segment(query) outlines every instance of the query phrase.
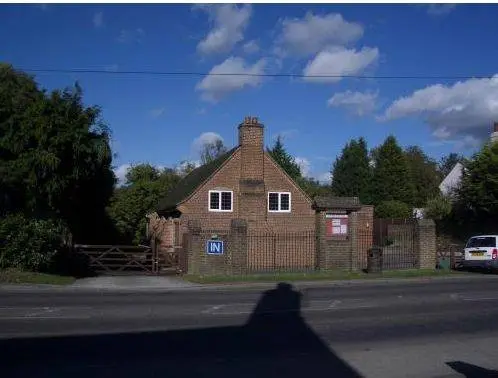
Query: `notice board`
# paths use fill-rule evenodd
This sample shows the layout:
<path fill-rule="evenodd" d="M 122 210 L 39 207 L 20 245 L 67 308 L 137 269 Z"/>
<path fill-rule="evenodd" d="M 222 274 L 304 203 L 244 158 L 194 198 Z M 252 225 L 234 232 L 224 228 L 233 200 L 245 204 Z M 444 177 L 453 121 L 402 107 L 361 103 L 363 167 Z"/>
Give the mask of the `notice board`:
<path fill-rule="evenodd" d="M 348 235 L 348 214 L 326 214 L 326 234 L 328 237 L 341 236 L 343 237 Z"/>

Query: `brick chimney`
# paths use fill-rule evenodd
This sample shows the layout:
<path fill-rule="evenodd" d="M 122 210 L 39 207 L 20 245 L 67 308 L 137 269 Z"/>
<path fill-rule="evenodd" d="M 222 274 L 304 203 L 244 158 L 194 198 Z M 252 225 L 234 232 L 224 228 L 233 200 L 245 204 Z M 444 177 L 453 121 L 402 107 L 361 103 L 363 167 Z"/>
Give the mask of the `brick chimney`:
<path fill-rule="evenodd" d="M 498 122 L 494 122 L 493 128 L 493 132 L 491 134 L 491 142 L 493 143 L 498 142 Z"/>
<path fill-rule="evenodd" d="M 241 157 L 242 161 L 241 168 L 241 180 L 263 180 L 264 150 L 264 126 L 259 121 L 257 117 L 248 116 L 244 118 L 244 121 L 238 126 L 239 134 L 239 145 L 241 148 Z"/>
<path fill-rule="evenodd" d="M 241 152 L 240 178 L 239 185 L 239 212 L 247 221 L 251 228 L 266 218 L 261 218 L 261 214 L 266 214 L 265 209 L 266 204 L 264 174 L 264 127 L 256 117 L 245 117 L 243 122 L 238 126 L 239 134 L 239 144 Z"/>

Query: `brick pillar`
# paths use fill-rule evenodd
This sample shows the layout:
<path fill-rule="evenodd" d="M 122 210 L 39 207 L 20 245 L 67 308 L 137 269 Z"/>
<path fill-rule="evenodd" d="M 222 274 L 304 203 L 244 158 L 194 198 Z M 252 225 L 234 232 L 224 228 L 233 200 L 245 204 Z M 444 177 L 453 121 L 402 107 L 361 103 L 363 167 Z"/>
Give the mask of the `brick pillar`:
<path fill-rule="evenodd" d="M 190 220 L 188 223 L 188 236 L 187 238 L 188 242 L 186 248 L 188 268 L 188 274 L 199 274 L 200 272 L 201 255 L 202 251 L 201 238 L 201 228 L 200 221 L 196 220 Z"/>
<path fill-rule="evenodd" d="M 435 222 L 431 219 L 418 219 L 416 224 L 415 241 L 418 260 L 418 267 L 421 269 L 434 269 L 436 265 L 436 231 Z"/>
<path fill-rule="evenodd" d="M 351 212 L 349 215 L 349 235 L 351 246 L 351 257 L 350 268 L 352 271 L 356 271 L 360 269 L 359 264 L 359 260 L 358 237 L 358 229 L 359 217 L 358 212 Z"/>
<path fill-rule="evenodd" d="M 231 221 L 230 232 L 230 242 L 231 270 L 231 274 L 238 275 L 242 275 L 247 274 L 248 260 L 248 246 L 247 223 L 244 219 L 234 219 Z"/>

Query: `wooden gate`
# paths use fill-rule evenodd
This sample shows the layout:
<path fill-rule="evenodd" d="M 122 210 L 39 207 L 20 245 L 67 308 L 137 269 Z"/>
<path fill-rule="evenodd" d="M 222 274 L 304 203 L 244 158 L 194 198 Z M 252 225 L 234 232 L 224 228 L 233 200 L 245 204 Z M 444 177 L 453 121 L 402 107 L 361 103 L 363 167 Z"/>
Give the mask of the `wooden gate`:
<path fill-rule="evenodd" d="M 74 246 L 74 251 L 86 259 L 91 270 L 96 273 L 113 274 L 148 274 L 152 275 L 160 273 L 162 262 L 155 250 L 149 246 L 140 245 L 138 246 L 112 245 L 84 245 L 78 244 Z"/>

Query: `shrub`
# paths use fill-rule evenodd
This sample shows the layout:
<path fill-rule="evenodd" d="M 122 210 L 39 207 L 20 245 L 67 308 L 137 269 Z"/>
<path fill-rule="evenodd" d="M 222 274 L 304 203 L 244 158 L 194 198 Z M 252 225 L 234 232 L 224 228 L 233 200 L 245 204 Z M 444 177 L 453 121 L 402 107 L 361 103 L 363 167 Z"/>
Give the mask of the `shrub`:
<path fill-rule="evenodd" d="M 441 220 L 446 217 L 449 216 L 452 210 L 452 205 L 449 199 L 445 197 L 441 196 L 437 196 L 428 200 L 426 206 L 424 213 L 425 217 L 436 220 Z"/>
<path fill-rule="evenodd" d="M 19 214 L 9 215 L 0 221 L 0 269 L 13 268 L 22 270 L 37 271 L 45 271 L 49 270 L 55 257 L 63 248 L 63 237 L 65 233 L 65 227 L 61 224 L 52 220 L 43 220 L 27 218 Z"/>
<path fill-rule="evenodd" d="M 377 218 L 412 218 L 413 214 L 412 213 L 412 208 L 407 204 L 403 202 L 394 200 L 384 201 L 379 204 L 379 205 L 375 207 L 374 211 Z"/>

